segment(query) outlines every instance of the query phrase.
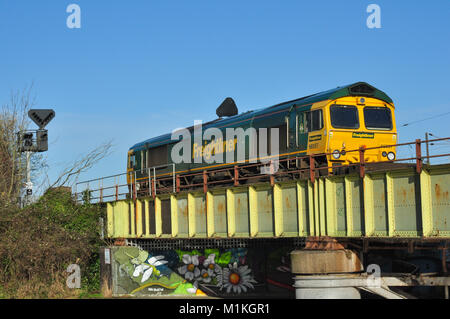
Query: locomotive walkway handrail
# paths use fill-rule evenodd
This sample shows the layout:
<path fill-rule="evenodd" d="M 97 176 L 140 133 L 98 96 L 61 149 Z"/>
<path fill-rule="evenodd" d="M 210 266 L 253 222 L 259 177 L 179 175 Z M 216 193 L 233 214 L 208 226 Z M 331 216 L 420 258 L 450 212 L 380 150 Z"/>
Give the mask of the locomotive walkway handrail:
<path fill-rule="evenodd" d="M 166 164 L 84 181 L 76 183 L 74 187 L 74 197 L 76 201 L 88 200 L 90 202 L 96 202 L 115 201 L 126 198 L 135 200 L 139 197 L 147 196 L 154 197 L 159 193 L 178 193 L 186 189 L 203 188 L 203 193 L 207 192 L 209 187 L 230 183 L 234 186 L 238 186 L 243 183 L 249 183 L 254 180 L 269 179 L 272 186 L 275 182 L 275 178 L 290 176 L 308 178 L 313 184 L 318 176 L 328 175 L 335 169 L 359 170 L 359 174 L 362 179 L 370 166 L 372 172 L 377 169 L 376 165 L 389 164 L 410 161 L 414 161 L 416 173 L 421 173 L 424 159 L 450 157 L 450 153 L 430 155 L 422 155 L 421 144 L 445 141 L 449 141 L 450 137 L 445 138 L 438 138 L 426 141 L 418 139 L 412 142 L 403 143 L 374 147 L 345 150 L 345 154 L 358 153 L 359 161 L 350 164 L 334 163 L 330 166 L 320 165 L 316 162 L 319 157 L 330 156 L 332 152 L 276 159 L 277 155 L 267 156 L 268 163 L 248 163 L 244 161 L 242 165 L 230 164 L 229 167 L 211 170 L 215 173 L 226 173 L 230 178 L 219 180 L 209 180 L 209 171 L 204 169 L 199 172 L 189 172 L 184 174 L 176 173 L 176 164 Z M 368 151 L 379 149 L 395 148 L 415 145 L 415 156 L 406 158 L 395 158 L 389 161 L 366 163 L 364 154 Z M 276 163 L 288 167 L 293 163 L 299 163 L 299 160 L 308 163 L 308 167 L 278 171 L 273 168 Z M 269 168 L 268 173 L 244 176 L 243 171 L 252 168 L 261 168 L 264 167 Z M 189 178 L 197 178 L 200 182 L 191 183 L 183 186 L 180 178 Z M 171 172 L 157 175 L 157 170 L 172 167 Z M 137 172 L 147 172 L 146 177 L 137 178 Z M 105 182 L 113 180 L 111 184 L 105 186 Z M 91 188 L 93 184 L 98 184 L 98 188 Z M 80 189 L 83 184 L 84 188 Z M 125 181 L 122 180 L 125 176 Z"/>

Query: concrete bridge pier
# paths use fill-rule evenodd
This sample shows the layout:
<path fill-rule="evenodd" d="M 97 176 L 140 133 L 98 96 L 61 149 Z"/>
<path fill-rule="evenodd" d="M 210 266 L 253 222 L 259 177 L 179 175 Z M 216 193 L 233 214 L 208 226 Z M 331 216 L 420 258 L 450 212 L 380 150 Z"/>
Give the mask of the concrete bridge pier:
<path fill-rule="evenodd" d="M 346 249 L 341 245 L 335 241 L 316 239 L 309 239 L 304 250 L 296 250 L 291 252 L 291 270 L 294 275 L 296 294 L 296 299 L 360 299 L 361 295 L 355 287 L 347 284 L 345 279 L 363 271 L 363 267 L 360 255 L 352 250 Z"/>

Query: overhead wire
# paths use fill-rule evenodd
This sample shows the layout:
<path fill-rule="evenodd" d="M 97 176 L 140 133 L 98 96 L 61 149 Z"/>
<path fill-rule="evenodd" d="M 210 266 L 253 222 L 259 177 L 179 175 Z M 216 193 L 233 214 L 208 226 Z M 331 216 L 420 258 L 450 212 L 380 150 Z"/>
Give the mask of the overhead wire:
<path fill-rule="evenodd" d="M 437 145 L 434 143 L 438 143 L 441 142 L 450 144 L 450 140 L 441 140 L 443 141 L 438 141 L 431 143 L 429 144 L 431 145 L 435 145 L 433 146 Z M 440 137 L 432 133 L 428 132 L 429 135 L 438 139 L 442 139 L 442 137 Z M 444 146 L 444 147 L 447 145 L 438 145 L 440 146 Z"/>
<path fill-rule="evenodd" d="M 429 117 L 424 119 L 418 120 L 403 124 L 403 125 L 400 126 L 402 127 L 409 126 L 409 125 L 424 121 L 439 117 L 446 116 L 444 115 L 450 114 L 450 110 L 449 112 L 447 112 L 440 114 Z"/>

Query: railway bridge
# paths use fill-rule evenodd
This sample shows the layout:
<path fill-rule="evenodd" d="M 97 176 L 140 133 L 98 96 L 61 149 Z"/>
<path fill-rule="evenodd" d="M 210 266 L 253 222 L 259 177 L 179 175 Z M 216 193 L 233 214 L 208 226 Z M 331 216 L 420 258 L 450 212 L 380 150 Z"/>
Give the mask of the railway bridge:
<path fill-rule="evenodd" d="M 76 200 L 94 201 L 106 207 L 104 235 L 111 245 L 103 249 L 102 264 L 106 285 L 115 295 L 203 295 L 224 297 L 250 294 L 304 298 L 357 298 L 376 295 L 388 298 L 405 298 L 419 296 L 425 291 L 448 299 L 449 276 L 447 272 L 448 258 L 447 251 L 450 238 L 450 164 L 427 165 L 423 161 L 430 158 L 448 158 L 449 154 L 423 156 L 421 150 L 422 140 L 396 146 L 415 146 L 415 156 L 397 160 L 393 163 L 380 165 L 364 163 L 364 149 L 356 150 L 362 156 L 349 173 L 340 175 L 330 174 L 331 169 L 315 166 L 313 156 L 308 157 L 311 167 L 278 172 L 261 179 L 242 178 L 239 167 L 230 168 L 230 180 L 215 184 L 209 183 L 207 172 L 198 172 L 202 179 L 197 188 L 180 189 L 179 176 L 164 177 L 171 183 L 158 184 L 158 177 L 149 170 L 148 181 L 119 182 L 126 174 L 79 183 L 74 193 Z M 291 158 L 284 163 L 288 166 L 299 158 Z M 407 286 L 412 295 L 400 288 Z M 104 185 L 108 179 L 114 182 Z"/>

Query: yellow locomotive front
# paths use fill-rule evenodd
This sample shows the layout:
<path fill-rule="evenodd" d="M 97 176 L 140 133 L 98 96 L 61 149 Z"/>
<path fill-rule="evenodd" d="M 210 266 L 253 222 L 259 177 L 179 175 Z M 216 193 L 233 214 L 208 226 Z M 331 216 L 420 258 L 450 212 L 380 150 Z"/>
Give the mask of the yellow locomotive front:
<path fill-rule="evenodd" d="M 395 147 L 389 146 L 397 143 L 397 132 L 394 113 L 394 104 L 376 98 L 360 96 L 347 96 L 335 100 L 328 103 L 324 109 L 326 116 L 324 116 L 324 127 L 328 128 L 326 143 L 326 151 L 331 154 L 326 157 L 329 163 L 341 164 L 346 165 L 360 162 L 360 148 L 365 148 L 364 157 L 364 162 L 379 162 L 395 160 L 396 155 L 395 151 Z"/>

